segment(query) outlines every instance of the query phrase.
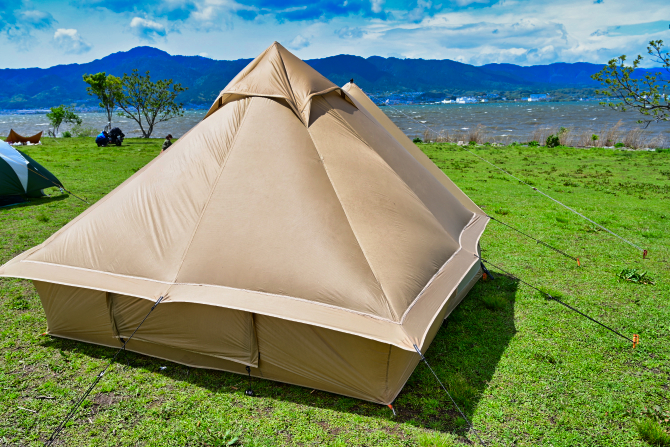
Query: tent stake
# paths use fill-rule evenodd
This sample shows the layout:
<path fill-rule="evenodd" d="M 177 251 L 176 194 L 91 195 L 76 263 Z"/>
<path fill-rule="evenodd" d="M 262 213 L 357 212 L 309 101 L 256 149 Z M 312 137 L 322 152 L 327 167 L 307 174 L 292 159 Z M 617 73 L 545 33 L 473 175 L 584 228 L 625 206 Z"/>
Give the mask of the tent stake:
<path fill-rule="evenodd" d="M 255 395 L 252 389 L 251 388 L 251 370 L 249 366 L 246 366 L 246 370 L 248 374 L 248 388 L 249 389 L 245 390 L 245 395 L 252 397 L 255 396 Z"/>

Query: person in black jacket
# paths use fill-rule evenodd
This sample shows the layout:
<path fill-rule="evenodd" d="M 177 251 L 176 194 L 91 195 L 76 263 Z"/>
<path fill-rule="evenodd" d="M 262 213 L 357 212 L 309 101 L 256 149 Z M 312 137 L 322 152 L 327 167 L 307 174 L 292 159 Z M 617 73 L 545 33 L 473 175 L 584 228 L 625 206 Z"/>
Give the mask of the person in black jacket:
<path fill-rule="evenodd" d="M 110 143 L 115 145 L 117 146 L 121 146 L 125 135 L 121 130 L 120 128 L 116 127 L 112 129 L 111 130 L 109 134 L 110 139 Z"/>
<path fill-rule="evenodd" d="M 172 144 L 171 139 L 173 138 L 171 134 L 168 134 L 166 137 L 164 142 L 162 146 L 162 151 L 164 151 L 169 148 Z"/>

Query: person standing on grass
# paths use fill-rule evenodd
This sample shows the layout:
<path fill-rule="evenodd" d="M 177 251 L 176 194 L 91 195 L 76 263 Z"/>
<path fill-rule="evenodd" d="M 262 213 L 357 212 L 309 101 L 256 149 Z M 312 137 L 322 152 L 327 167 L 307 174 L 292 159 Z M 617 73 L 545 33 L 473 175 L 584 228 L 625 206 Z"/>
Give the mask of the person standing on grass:
<path fill-rule="evenodd" d="M 162 151 L 164 151 L 169 148 L 172 144 L 171 139 L 173 138 L 171 134 L 168 134 L 165 138 L 165 140 L 162 146 Z"/>

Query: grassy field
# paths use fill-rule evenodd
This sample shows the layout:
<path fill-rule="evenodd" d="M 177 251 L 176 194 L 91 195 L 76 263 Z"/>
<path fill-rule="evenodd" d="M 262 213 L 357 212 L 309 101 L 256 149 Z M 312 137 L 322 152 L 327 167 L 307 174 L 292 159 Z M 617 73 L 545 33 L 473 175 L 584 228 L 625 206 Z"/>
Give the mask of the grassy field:
<path fill-rule="evenodd" d="M 533 284 L 562 294 L 563 300 L 631 337 L 638 333 L 642 342 L 638 348 L 512 279 L 495 273 L 495 281 L 479 282 L 439 331 L 426 356 L 489 446 L 619 446 L 670 445 L 670 264 L 670 153 L 514 146 L 504 147 L 478 146 L 472 150 L 650 251 L 647 261 L 634 249 L 451 144 L 421 144 L 421 148 L 486 212 L 581 259 L 582 266 L 492 221 L 482 239 L 483 257 Z M 247 380 L 240 375 L 191 368 L 131 353 L 109 371 L 61 436 L 60 446 L 210 446 L 227 445 L 260 446 L 461 446 L 476 441 L 424 365 L 419 365 L 396 401 L 397 417 L 386 407 L 328 393 L 257 379 L 251 384 L 258 397 L 244 396 Z M 41 445 L 115 351 L 107 348 L 39 335 L 46 329 L 46 320 L 34 287 L 29 281 L 0 278 L 0 445 Z M 42 146 L 27 148 L 27 153 L 50 169 L 70 190 L 94 203 L 159 153 L 161 141 L 130 139 L 122 148 L 97 148 L 90 139 L 46 139 Z M 0 210 L 0 264 L 44 240 L 89 206 L 69 195 L 55 196 Z M 655 283 L 646 285 L 621 280 L 616 276 L 626 267 L 646 271 Z"/>

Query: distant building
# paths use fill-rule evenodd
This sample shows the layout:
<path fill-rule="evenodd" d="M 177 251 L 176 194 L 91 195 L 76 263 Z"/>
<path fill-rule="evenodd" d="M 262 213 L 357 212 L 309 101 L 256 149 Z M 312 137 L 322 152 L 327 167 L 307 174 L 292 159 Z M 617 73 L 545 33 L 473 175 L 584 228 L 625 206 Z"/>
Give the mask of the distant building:
<path fill-rule="evenodd" d="M 458 97 L 455 102 L 459 104 L 475 103 L 478 102 L 477 98 L 471 97 Z"/>
<path fill-rule="evenodd" d="M 542 101 L 546 100 L 550 97 L 546 94 L 531 94 L 529 98 L 528 99 L 529 102 Z"/>

